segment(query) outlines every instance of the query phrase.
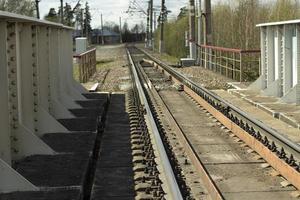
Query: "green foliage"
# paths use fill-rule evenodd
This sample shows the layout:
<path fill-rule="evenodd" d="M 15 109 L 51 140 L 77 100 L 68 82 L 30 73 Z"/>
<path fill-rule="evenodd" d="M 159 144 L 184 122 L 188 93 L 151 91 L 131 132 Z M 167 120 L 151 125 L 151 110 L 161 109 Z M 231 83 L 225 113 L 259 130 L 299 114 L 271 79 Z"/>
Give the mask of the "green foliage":
<path fill-rule="evenodd" d="M 56 11 L 55 8 L 50 8 L 48 15 L 45 16 L 45 20 L 46 20 L 54 22 L 59 22 L 59 16 L 58 16 Z"/>
<path fill-rule="evenodd" d="M 91 17 L 90 8 L 87 1 L 85 6 L 84 13 L 84 25 L 83 29 L 86 36 L 89 36 L 92 29 L 91 24 Z"/>
<path fill-rule="evenodd" d="M 270 1 L 260 0 L 220 0 L 214 4 L 212 9 L 213 33 L 213 45 L 231 48 L 252 49 L 260 49 L 260 35 L 259 28 L 256 27 L 257 24 L 266 22 L 288 20 L 300 18 L 300 4 L 299 0 L 274 0 Z M 165 49 L 168 54 L 178 57 L 184 57 L 188 54 L 184 39 L 185 31 L 188 31 L 188 17 L 184 16 L 185 10 L 183 7 L 180 17 L 175 21 L 166 23 L 165 28 Z M 159 27 L 154 35 L 155 35 L 156 46 L 157 48 L 160 35 Z"/>
<path fill-rule="evenodd" d="M 29 0 L 0 0 L 0 10 L 5 11 L 6 11 L 19 14 L 28 16 L 32 16 L 33 17 L 35 13 L 35 5 L 33 1 Z"/>
<path fill-rule="evenodd" d="M 294 0 L 279 0 L 273 1 L 251 0 L 236 0 L 222 1 L 220 0 L 213 8 L 213 29 L 214 45 L 232 48 L 253 49 L 258 49 L 260 46 L 260 39 L 259 28 L 256 27 L 256 24 L 274 21 L 279 21 L 295 19 L 300 17 L 300 11 L 299 3 Z"/>
<path fill-rule="evenodd" d="M 188 50 L 185 46 L 185 31 L 188 30 L 188 17 L 184 16 L 186 17 L 183 17 L 178 20 L 165 23 L 164 29 L 165 47 L 165 52 L 170 55 L 177 57 L 177 58 L 184 57 L 187 55 Z M 154 34 L 156 44 L 154 45 L 158 47 L 159 38 L 160 34 L 160 28 L 159 26 L 157 30 Z"/>

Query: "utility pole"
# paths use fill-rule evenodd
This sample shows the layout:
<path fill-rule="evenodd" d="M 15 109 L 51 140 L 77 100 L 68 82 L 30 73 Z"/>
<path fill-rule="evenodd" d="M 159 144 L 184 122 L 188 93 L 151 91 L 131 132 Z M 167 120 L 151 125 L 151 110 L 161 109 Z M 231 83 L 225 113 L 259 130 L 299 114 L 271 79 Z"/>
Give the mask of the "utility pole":
<path fill-rule="evenodd" d="M 154 28 L 154 31 L 156 31 L 156 26 L 157 28 L 156 21 L 157 23 L 156 19 L 157 21 L 156 12 L 154 12 L 154 18 L 153 22 L 154 26 L 153 24 Z"/>
<path fill-rule="evenodd" d="M 150 48 L 154 49 L 153 48 L 153 0 L 150 0 L 150 39 L 149 43 L 150 42 L 149 44 Z"/>
<path fill-rule="evenodd" d="M 198 11 L 198 36 L 197 43 L 200 45 L 202 41 L 201 35 L 202 37 L 202 31 L 201 33 L 202 29 L 202 11 L 201 0 L 199 0 Z"/>
<path fill-rule="evenodd" d="M 65 23 L 64 22 L 64 18 L 63 20 L 64 16 L 63 11 L 63 0 L 60 0 L 61 6 L 61 11 L 60 9 L 61 13 L 60 11 L 61 17 L 60 15 L 61 19 L 61 24 Z"/>
<path fill-rule="evenodd" d="M 101 37 L 102 45 L 104 45 L 104 36 L 103 23 L 103 18 L 101 13 L 101 34 L 102 32 Z"/>
<path fill-rule="evenodd" d="M 159 49 L 159 53 L 163 53 L 164 51 L 164 27 L 165 11 L 165 0 L 162 0 L 161 6 L 160 21 L 161 25 L 160 23 L 160 34 Z"/>
<path fill-rule="evenodd" d="M 84 17 L 83 10 L 85 9 L 81 9 L 81 23 L 80 21 L 81 25 L 80 24 L 81 28 L 81 37 L 85 36 L 84 35 Z"/>
<path fill-rule="evenodd" d="M 190 3 L 189 6 L 189 38 L 190 54 L 190 58 L 195 59 L 196 59 L 196 46 L 195 41 L 196 43 L 195 30 L 195 0 L 190 0 L 189 3 Z"/>
<path fill-rule="evenodd" d="M 205 20 L 204 33 L 204 45 L 211 45 L 212 43 L 212 33 L 211 16 L 211 0 L 205 0 L 204 11 Z M 205 68 L 211 68 L 210 64 L 208 64 L 207 60 L 212 58 L 211 57 L 210 55 L 208 58 L 208 51 L 206 47 L 205 49 Z M 211 51 L 210 54 L 211 56 Z"/>
<path fill-rule="evenodd" d="M 205 1 L 204 10 L 205 8 L 204 12 L 205 18 L 204 40 L 204 44 L 207 45 L 211 45 L 212 43 L 212 27 L 211 10 L 211 0 L 205 0 L 204 3 Z"/>
<path fill-rule="evenodd" d="M 146 45 L 145 43 L 146 47 L 149 47 L 150 45 L 150 1 L 148 2 L 147 17 L 147 23 L 146 38 Z"/>
<path fill-rule="evenodd" d="M 39 20 L 40 18 L 39 5 L 40 0 L 35 0 L 36 11 L 36 15 Z"/>
<path fill-rule="evenodd" d="M 202 4 L 201 0 L 199 0 L 198 9 L 198 31 L 197 42 L 200 46 L 202 42 L 202 7 L 201 2 Z M 198 49 L 198 54 L 197 63 L 199 64 L 201 61 L 201 53 L 200 48 L 196 48 Z"/>
<path fill-rule="evenodd" d="M 120 16 L 119 18 L 119 25 L 120 39 L 120 43 L 123 43 L 122 38 L 122 21 L 120 20 L 122 20 Z"/>

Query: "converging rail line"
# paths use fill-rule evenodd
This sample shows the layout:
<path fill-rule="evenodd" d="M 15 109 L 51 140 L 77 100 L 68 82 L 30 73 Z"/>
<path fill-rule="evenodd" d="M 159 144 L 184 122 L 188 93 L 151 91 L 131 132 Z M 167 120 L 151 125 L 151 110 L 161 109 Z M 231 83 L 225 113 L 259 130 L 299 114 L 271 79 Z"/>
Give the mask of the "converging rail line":
<path fill-rule="evenodd" d="M 261 122 L 254 119 L 230 103 L 225 101 L 210 91 L 196 84 L 178 72 L 142 50 L 130 46 L 129 50 L 136 63 L 140 63 L 138 70 L 144 81 L 143 87 L 147 92 L 158 118 L 165 130 L 166 137 L 169 137 L 167 144 L 175 153 L 177 148 L 182 150 L 181 154 L 187 155 L 183 162 L 186 166 L 189 162 L 194 166 L 194 170 L 201 176 L 201 182 L 205 187 L 193 191 L 193 181 L 186 180 L 187 187 L 190 187 L 192 195 L 196 196 L 199 190 L 203 197 L 205 193 L 212 199 L 238 199 L 242 197 L 252 199 L 262 199 L 266 198 L 277 199 L 290 199 L 290 193 L 296 190 L 292 187 L 280 187 L 291 184 L 298 189 L 300 188 L 299 145 L 287 139 L 277 132 Z M 273 169 L 270 176 L 260 169 L 268 168 L 270 165 Z M 178 91 L 182 89 L 184 93 L 179 92 L 171 88 L 174 82 Z M 275 176 L 279 174 L 283 176 L 287 181 Z M 173 144 L 172 137 L 178 141 Z M 195 103 L 201 108 L 196 108 Z M 248 156 L 253 154 L 253 158 Z"/>

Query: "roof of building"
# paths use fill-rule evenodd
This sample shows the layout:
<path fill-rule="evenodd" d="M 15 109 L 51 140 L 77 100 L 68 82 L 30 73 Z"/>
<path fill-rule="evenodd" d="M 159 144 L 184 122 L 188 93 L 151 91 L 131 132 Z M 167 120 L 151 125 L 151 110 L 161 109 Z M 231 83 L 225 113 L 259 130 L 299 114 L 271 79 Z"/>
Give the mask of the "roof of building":
<path fill-rule="evenodd" d="M 300 24 L 300 19 L 296 19 L 296 20 L 283 21 L 275 22 L 266 23 L 258 24 L 257 27 L 273 26 L 283 25 L 290 24 Z"/>

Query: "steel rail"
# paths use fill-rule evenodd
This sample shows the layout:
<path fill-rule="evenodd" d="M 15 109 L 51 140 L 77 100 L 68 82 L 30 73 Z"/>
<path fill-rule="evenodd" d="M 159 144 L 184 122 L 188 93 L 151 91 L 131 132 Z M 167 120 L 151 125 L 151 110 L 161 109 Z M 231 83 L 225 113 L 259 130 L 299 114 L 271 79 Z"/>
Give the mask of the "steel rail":
<path fill-rule="evenodd" d="M 145 107 L 147 115 L 151 128 L 154 138 L 155 144 L 154 144 L 157 148 L 161 163 L 160 163 L 163 169 L 164 174 L 167 182 L 166 184 L 168 188 L 169 193 L 166 195 L 170 195 L 170 199 L 175 200 L 183 200 L 183 198 L 178 185 L 173 171 L 169 160 L 166 152 L 161 138 L 157 127 L 144 91 L 137 72 L 135 64 L 130 53 L 127 48 L 127 53 L 130 63 L 133 75 L 134 81 L 136 85 L 139 95 L 139 96 Z"/>
<path fill-rule="evenodd" d="M 203 182 L 204 187 L 206 188 L 212 200 L 224 200 L 225 198 L 219 189 L 204 165 L 194 147 L 182 129 L 179 125 L 168 106 L 167 107 L 166 103 L 157 91 L 153 85 L 151 81 L 144 70 L 142 66 L 137 70 L 139 70 L 147 86 L 146 88 L 148 93 L 152 95 L 156 102 L 158 100 L 159 104 L 163 110 L 163 116 L 169 119 L 170 124 L 179 141 L 182 145 L 184 149 L 184 150 L 198 174 L 199 174 L 200 178 Z"/>
<path fill-rule="evenodd" d="M 285 137 L 281 134 L 275 130 L 266 125 L 260 121 L 252 117 L 251 116 L 222 98 L 216 94 L 203 87 L 200 86 L 191 80 L 187 77 L 173 69 L 169 66 L 151 55 L 145 51 L 141 49 L 138 49 L 141 51 L 171 74 L 173 75 L 181 81 L 187 86 L 191 89 L 195 91 L 197 93 L 202 92 L 212 98 L 221 103 L 242 117 L 256 126 L 274 139 L 283 144 L 288 149 L 290 153 L 294 153 L 296 157 L 300 158 L 300 146 L 296 143 Z"/>

